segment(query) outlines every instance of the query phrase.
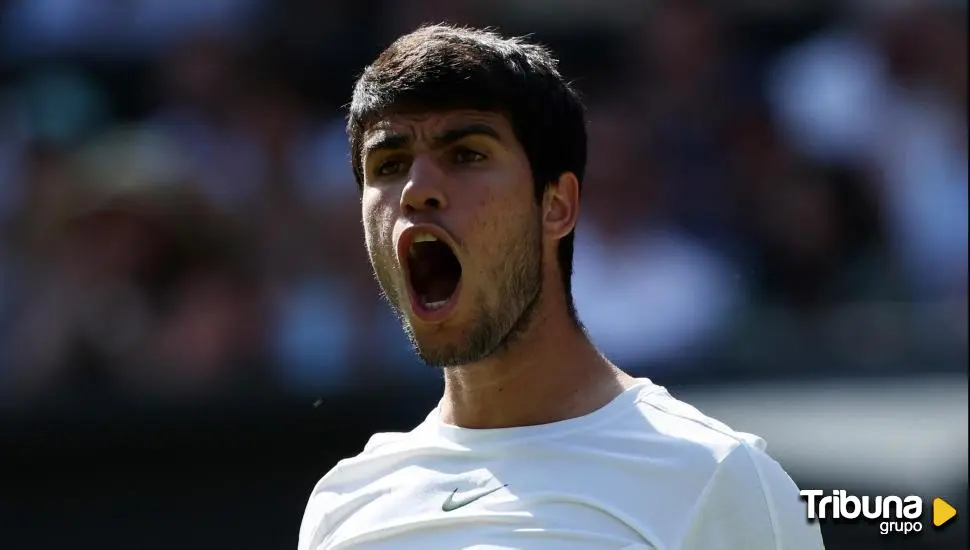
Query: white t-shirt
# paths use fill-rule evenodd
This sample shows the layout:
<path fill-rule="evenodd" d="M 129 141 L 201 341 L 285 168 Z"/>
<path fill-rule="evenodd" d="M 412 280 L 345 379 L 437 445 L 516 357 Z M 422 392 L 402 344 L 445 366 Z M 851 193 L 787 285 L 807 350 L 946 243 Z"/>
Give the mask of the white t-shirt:
<path fill-rule="evenodd" d="M 584 416 L 545 425 L 499 429 L 465 429 L 441 423 L 437 408 L 412 432 L 374 435 L 359 456 L 343 460 L 318 482 L 309 500 L 299 534 L 299 550 L 454 550 L 458 549 L 647 550 L 812 550 L 824 549 L 818 525 L 806 522 L 806 506 L 791 478 L 764 452 L 765 442 L 757 436 L 736 432 L 671 396 L 666 389 L 644 379 L 600 409 Z"/>

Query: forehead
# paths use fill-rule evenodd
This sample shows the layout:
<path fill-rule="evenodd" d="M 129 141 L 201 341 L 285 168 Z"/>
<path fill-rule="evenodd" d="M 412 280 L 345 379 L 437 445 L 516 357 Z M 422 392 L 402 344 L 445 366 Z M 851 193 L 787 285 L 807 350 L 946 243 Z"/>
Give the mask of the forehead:
<path fill-rule="evenodd" d="M 452 129 L 467 126 L 479 125 L 491 128 L 506 145 L 510 145 L 516 140 L 509 121 L 505 115 L 496 112 L 473 110 L 452 110 L 442 112 L 396 113 L 379 119 L 369 126 L 362 136 L 364 144 L 389 136 L 402 136 L 414 141 L 428 140 Z"/>

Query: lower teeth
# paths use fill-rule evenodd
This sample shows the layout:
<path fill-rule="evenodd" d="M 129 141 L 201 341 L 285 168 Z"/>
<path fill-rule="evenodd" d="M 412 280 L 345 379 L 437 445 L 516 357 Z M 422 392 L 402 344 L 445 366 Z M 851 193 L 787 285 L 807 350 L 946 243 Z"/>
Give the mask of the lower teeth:
<path fill-rule="evenodd" d="M 425 302 L 425 307 L 430 310 L 436 310 L 444 306 L 447 302 L 447 300 L 441 300 L 439 301 L 429 302 Z"/>

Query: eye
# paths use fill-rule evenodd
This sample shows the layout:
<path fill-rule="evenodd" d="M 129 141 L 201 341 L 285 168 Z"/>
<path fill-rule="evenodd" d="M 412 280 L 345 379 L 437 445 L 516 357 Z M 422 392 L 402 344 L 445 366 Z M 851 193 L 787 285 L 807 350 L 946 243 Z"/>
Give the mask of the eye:
<path fill-rule="evenodd" d="M 385 177 L 393 175 L 399 172 L 404 163 L 399 160 L 390 159 L 379 163 L 374 170 L 374 174 L 379 177 Z"/>
<path fill-rule="evenodd" d="M 459 148 L 454 153 L 454 161 L 460 164 L 468 164 L 482 161 L 486 159 L 485 155 L 471 149 L 465 148 Z"/>

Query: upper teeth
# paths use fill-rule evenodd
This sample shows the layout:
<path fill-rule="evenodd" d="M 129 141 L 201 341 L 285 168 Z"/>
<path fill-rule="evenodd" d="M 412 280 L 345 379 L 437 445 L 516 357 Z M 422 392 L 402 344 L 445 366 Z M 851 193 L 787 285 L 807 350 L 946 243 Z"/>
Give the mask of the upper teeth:
<path fill-rule="evenodd" d="M 411 257 L 416 257 L 416 252 L 415 245 L 419 243 L 426 242 L 434 242 L 438 240 L 435 236 L 427 233 L 422 233 L 415 236 L 409 249 L 409 253 Z"/>

